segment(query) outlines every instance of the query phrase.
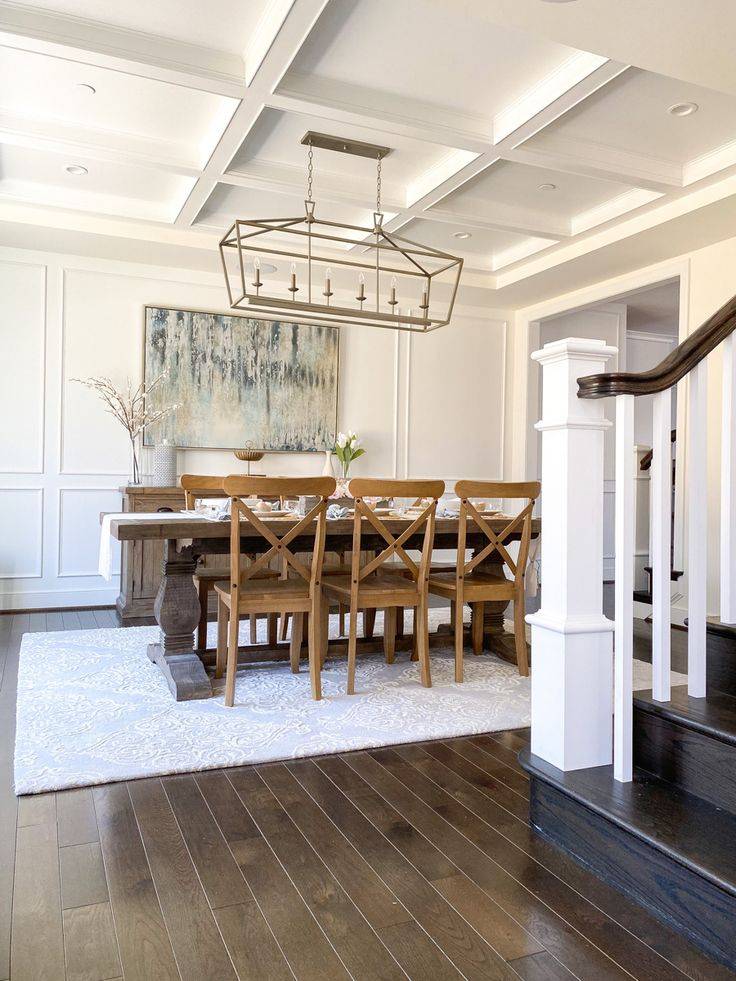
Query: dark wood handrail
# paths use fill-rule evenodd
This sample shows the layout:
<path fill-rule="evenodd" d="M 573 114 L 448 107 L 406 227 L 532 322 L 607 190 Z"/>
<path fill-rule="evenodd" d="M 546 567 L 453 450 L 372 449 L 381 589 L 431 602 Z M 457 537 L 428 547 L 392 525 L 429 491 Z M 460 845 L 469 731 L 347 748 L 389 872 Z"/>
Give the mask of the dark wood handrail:
<path fill-rule="evenodd" d="M 653 458 L 653 449 L 650 449 L 642 458 L 640 462 L 640 471 L 647 471 L 651 469 Z M 671 442 L 673 445 L 676 441 L 676 431 L 674 428 L 671 432 Z"/>
<path fill-rule="evenodd" d="M 637 373 L 625 372 L 597 374 L 578 378 L 578 398 L 594 399 L 625 394 L 637 396 L 655 394 L 671 388 L 693 369 L 727 337 L 736 330 L 736 296 L 734 296 L 655 367 L 647 371 Z"/>

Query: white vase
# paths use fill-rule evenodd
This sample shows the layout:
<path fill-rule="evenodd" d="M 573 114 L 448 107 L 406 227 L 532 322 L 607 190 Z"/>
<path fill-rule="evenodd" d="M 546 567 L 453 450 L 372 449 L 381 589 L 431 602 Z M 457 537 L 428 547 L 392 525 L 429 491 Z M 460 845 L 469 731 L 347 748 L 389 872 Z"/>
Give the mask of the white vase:
<path fill-rule="evenodd" d="M 332 450 L 325 450 L 325 460 L 322 472 L 322 475 L 331 477 L 334 476 L 333 466 L 332 459 Z"/>
<path fill-rule="evenodd" d="M 175 486 L 177 482 L 177 447 L 165 441 L 155 446 L 153 453 L 153 481 L 156 486 Z"/>

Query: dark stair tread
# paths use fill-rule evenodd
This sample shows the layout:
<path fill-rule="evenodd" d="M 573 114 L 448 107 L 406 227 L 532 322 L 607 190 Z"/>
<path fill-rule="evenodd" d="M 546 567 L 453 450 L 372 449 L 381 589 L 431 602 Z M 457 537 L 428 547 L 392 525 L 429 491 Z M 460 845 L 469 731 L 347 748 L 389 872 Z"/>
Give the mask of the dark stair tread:
<path fill-rule="evenodd" d="M 736 643 L 736 625 L 728 624 L 722 622 L 716 619 L 709 619 L 706 623 L 706 627 L 707 633 L 717 636 L 732 640 Z"/>
<path fill-rule="evenodd" d="M 634 780 L 628 784 L 614 781 L 612 765 L 564 772 L 524 749 L 519 755 L 520 763 L 529 774 L 550 784 L 562 792 L 730 894 L 736 898 L 736 816 L 638 768 L 634 768 Z"/>
<path fill-rule="evenodd" d="M 736 747 L 736 697 L 714 690 L 710 692 L 706 698 L 693 698 L 688 695 L 687 686 L 674 686 L 671 690 L 671 700 L 665 703 L 653 701 L 651 690 L 637 691 L 634 696 L 634 703 L 637 708 L 652 713 L 688 728 Z"/>

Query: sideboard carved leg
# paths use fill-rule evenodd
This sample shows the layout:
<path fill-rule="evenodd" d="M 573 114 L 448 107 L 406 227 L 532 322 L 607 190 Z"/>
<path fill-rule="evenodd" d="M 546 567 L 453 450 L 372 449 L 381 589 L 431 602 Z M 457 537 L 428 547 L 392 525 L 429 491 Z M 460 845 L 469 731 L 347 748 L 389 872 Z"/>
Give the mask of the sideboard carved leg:
<path fill-rule="evenodd" d="M 167 540 L 164 547 L 163 575 L 154 606 L 154 614 L 161 631 L 159 642 L 148 646 L 148 656 L 161 670 L 176 701 L 207 698 L 212 696 L 212 687 L 199 656 L 194 651 L 194 632 L 200 620 L 200 604 L 193 577 L 198 558 L 191 546 L 176 550 L 176 540 Z"/>

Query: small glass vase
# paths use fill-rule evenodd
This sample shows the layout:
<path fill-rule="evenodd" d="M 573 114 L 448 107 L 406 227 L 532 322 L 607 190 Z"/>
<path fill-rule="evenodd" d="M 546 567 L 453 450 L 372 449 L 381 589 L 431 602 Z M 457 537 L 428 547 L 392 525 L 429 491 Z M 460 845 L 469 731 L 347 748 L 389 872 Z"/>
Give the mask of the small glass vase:
<path fill-rule="evenodd" d="M 140 451 L 138 439 L 131 440 L 130 461 L 130 471 L 128 481 L 128 486 L 141 486 L 142 480 L 139 455 Z"/>

